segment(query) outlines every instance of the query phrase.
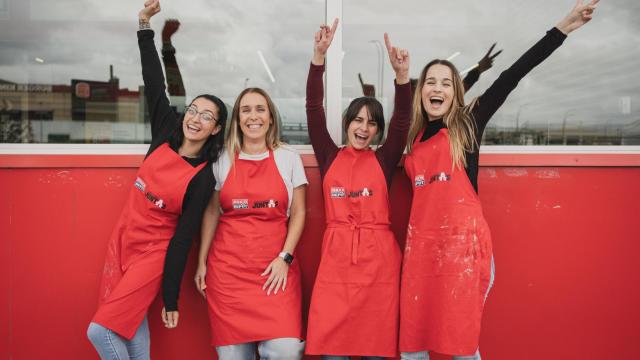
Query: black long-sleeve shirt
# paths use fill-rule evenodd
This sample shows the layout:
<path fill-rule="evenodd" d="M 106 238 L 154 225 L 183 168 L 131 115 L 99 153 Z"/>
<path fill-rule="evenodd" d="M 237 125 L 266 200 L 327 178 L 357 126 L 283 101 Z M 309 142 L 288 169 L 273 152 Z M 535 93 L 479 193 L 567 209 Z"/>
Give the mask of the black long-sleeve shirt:
<path fill-rule="evenodd" d="M 176 311 L 180 285 L 192 239 L 200 229 L 203 213 L 215 188 L 215 180 L 210 166 L 206 165 L 190 181 L 183 199 L 182 212 L 177 224 L 175 232 L 169 244 L 165 261 L 162 285 L 165 307 L 167 311 Z M 140 30 L 137 35 L 141 58 L 143 79 L 145 87 L 145 96 L 149 109 L 151 124 L 152 141 L 145 158 L 147 157 L 161 145 L 167 142 L 175 130 L 181 125 L 169 103 L 165 91 L 165 81 L 159 56 L 154 43 L 154 32 L 150 30 Z M 204 162 L 199 158 L 182 158 L 194 167 Z M 177 153 L 179 149 L 171 147 Z"/>
<path fill-rule="evenodd" d="M 498 78 L 479 98 L 471 113 L 476 125 L 476 139 L 480 142 L 487 124 L 494 114 L 504 102 L 510 93 L 514 90 L 521 79 L 535 67 L 543 61 L 561 45 L 567 36 L 555 27 L 546 33 L 546 35 L 533 46 L 510 67 L 500 74 Z M 476 192 L 478 192 L 477 182 L 479 161 L 479 146 L 474 151 L 466 153 L 466 173 Z M 428 121 L 425 131 L 420 141 L 424 141 L 435 135 L 439 130 L 446 127 L 442 119 Z"/>
<path fill-rule="evenodd" d="M 477 67 L 472 70 L 468 72 L 467 76 L 463 79 L 463 82 L 465 93 L 468 92 L 479 79 L 481 74 L 478 68 Z"/>

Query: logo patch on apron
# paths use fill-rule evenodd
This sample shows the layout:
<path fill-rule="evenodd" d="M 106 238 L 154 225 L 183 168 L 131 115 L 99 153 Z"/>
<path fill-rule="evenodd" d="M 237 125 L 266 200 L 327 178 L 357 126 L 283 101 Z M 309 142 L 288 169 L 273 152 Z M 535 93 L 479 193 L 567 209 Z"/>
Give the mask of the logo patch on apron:
<path fill-rule="evenodd" d="M 135 182 L 134 185 L 137 188 L 141 191 L 144 192 L 146 187 L 146 185 L 144 181 L 139 177 L 137 177 Z"/>
<path fill-rule="evenodd" d="M 331 187 L 330 192 L 331 199 L 332 198 L 345 198 L 346 196 L 346 192 L 344 188 L 342 187 Z"/>
<path fill-rule="evenodd" d="M 248 199 L 232 199 L 232 203 L 233 209 L 247 209 L 249 208 L 249 204 Z"/>
<path fill-rule="evenodd" d="M 349 193 L 349 197 L 351 198 L 362 197 L 369 197 L 373 196 L 373 190 L 365 187 L 361 190 L 357 191 L 353 191 Z"/>
<path fill-rule="evenodd" d="M 430 184 L 434 182 L 441 182 L 450 181 L 451 179 L 451 175 L 443 172 L 438 173 L 440 174 L 436 174 L 430 177 L 429 184 Z"/>
<path fill-rule="evenodd" d="M 268 199 L 270 200 L 258 201 L 254 202 L 253 207 L 254 208 L 274 208 L 278 206 L 278 201 L 272 199 Z"/>
<path fill-rule="evenodd" d="M 420 174 L 422 175 L 416 175 L 414 179 L 415 187 L 423 187 L 425 184 L 425 180 L 424 175 Z"/>
<path fill-rule="evenodd" d="M 142 192 L 146 199 L 150 201 L 156 206 L 161 209 L 165 209 L 166 205 L 163 200 L 154 194 L 150 192 L 145 191 L 146 189 L 146 185 L 144 181 L 139 177 L 138 176 L 134 184 L 135 187 Z"/>

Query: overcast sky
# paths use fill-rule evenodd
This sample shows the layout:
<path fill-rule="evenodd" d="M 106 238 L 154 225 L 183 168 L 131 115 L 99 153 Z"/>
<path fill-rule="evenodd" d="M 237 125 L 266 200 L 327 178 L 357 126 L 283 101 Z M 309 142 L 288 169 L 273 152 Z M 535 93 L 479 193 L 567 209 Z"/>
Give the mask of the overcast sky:
<path fill-rule="evenodd" d="M 152 27 L 157 31 L 156 44 L 160 49 L 160 31 L 166 18 L 178 18 L 182 24 L 173 41 L 189 98 L 201 93 L 211 93 L 221 96 L 230 103 L 245 85 L 263 87 L 276 99 L 289 121 L 303 121 L 305 81 L 312 50 L 312 36 L 319 23 L 324 21 L 325 2 L 317 0 L 260 1 L 238 0 L 214 1 L 210 0 L 170 1 L 162 1 L 162 12 L 152 19 Z M 574 0 L 542 0 L 537 2 L 518 0 L 450 0 L 445 2 L 426 0 L 395 1 L 345 0 L 343 7 L 343 94 L 346 100 L 361 95 L 356 73 L 361 72 L 366 81 L 378 86 L 378 54 L 372 40 L 382 40 L 383 31 L 389 32 L 395 45 L 408 48 L 411 53 L 411 75 L 416 77 L 426 62 L 433 58 L 445 58 L 456 52 L 462 53 L 452 61 L 462 70 L 477 62 L 493 42 L 498 42 L 497 49 L 504 49 L 491 70 L 484 74 L 468 96 L 476 96 L 565 15 L 574 4 Z M 136 37 L 137 13 L 142 6 L 143 0 L 0 0 L 0 79 L 24 83 L 69 84 L 72 78 L 107 81 L 109 65 L 113 64 L 122 87 L 136 89 L 142 83 Z M 519 110 L 521 123 L 546 123 L 563 117 L 570 109 L 571 117 L 585 123 L 608 121 L 630 123 L 640 119 L 640 69 L 640 2 L 636 0 L 602 0 L 593 21 L 570 35 L 562 47 L 524 79 L 492 121 L 494 125 L 507 125 Z M 393 73 L 384 56 L 384 91 L 386 98 L 392 96 Z M 262 51 L 275 80 L 271 81 L 258 55 Z M 631 114 L 625 114 L 624 102 L 630 102 Z M 35 63 L 35 57 L 44 58 L 45 64 Z"/>

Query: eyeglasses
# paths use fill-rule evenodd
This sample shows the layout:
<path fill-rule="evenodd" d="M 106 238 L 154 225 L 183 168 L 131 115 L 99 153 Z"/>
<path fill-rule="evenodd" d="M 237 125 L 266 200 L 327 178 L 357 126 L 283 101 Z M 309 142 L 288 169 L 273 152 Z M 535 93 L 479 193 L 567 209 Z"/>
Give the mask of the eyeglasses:
<path fill-rule="evenodd" d="M 200 115 L 200 119 L 206 122 L 210 122 L 214 121 L 217 122 L 217 118 L 216 120 L 208 111 L 198 112 L 196 108 L 192 106 L 188 106 L 185 111 L 189 116 L 194 117 L 197 115 Z"/>

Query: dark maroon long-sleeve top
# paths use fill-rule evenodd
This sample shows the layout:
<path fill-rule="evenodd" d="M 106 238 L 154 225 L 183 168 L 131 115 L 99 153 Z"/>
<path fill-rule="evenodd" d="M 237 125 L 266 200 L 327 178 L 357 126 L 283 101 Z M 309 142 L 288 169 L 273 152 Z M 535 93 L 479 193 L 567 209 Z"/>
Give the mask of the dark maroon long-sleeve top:
<path fill-rule="evenodd" d="M 320 169 L 322 178 L 325 175 L 340 149 L 332 140 L 327 129 L 325 112 L 323 104 L 324 96 L 323 76 L 325 68 L 323 64 L 319 66 L 311 64 L 307 80 L 306 99 L 306 107 L 308 130 L 311 141 Z M 393 173 L 401 158 L 405 148 L 410 122 L 412 98 L 411 86 L 409 82 L 401 85 L 395 84 L 394 110 L 390 123 L 386 141 L 375 150 L 376 157 L 383 171 L 388 186 L 390 186 Z"/>

